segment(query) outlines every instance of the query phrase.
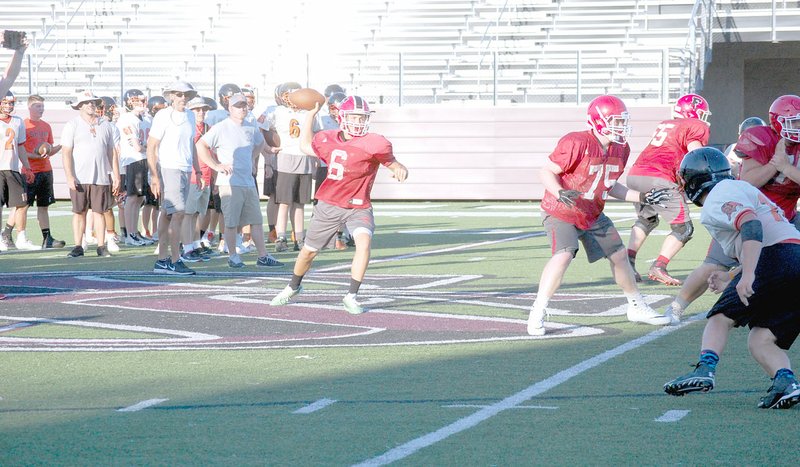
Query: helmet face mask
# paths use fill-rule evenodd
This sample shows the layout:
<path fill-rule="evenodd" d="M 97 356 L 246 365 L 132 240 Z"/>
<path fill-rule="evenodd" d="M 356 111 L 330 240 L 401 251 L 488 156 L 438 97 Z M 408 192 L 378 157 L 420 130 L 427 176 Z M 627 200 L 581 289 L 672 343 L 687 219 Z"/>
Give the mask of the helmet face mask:
<path fill-rule="evenodd" d="M 155 116 L 156 113 L 166 107 L 167 105 L 165 98 L 161 96 L 154 96 L 149 98 L 147 102 L 148 113 L 152 116 Z"/>
<path fill-rule="evenodd" d="M 133 111 L 139 108 L 141 112 L 146 109 L 146 101 L 144 93 L 138 89 L 129 89 L 124 94 L 124 104 L 125 108 L 129 111 Z"/>
<path fill-rule="evenodd" d="M 630 120 L 627 108 L 623 101 L 616 96 L 604 95 L 596 98 L 589 104 L 588 113 L 588 123 L 592 129 L 612 142 L 618 144 L 625 144 L 631 133 Z"/>
<path fill-rule="evenodd" d="M 242 92 L 238 85 L 231 83 L 226 83 L 221 86 L 218 93 L 219 103 L 226 109 L 228 108 L 228 99 L 234 94 L 240 93 Z"/>
<path fill-rule="evenodd" d="M 785 95 L 777 98 L 772 104 L 769 110 L 770 124 L 773 129 L 783 138 L 791 142 L 797 143 L 800 142 L 800 97 L 793 95 Z"/>
<path fill-rule="evenodd" d="M 0 101 L 0 113 L 6 115 L 12 115 L 15 109 L 16 100 L 14 94 L 9 90 L 6 95 Z"/>
<path fill-rule="evenodd" d="M 339 116 L 338 118 L 339 107 L 341 104 L 347 97 L 344 93 L 338 92 L 331 94 L 327 99 L 328 111 L 329 115 L 333 118 L 338 122 Z"/>
<path fill-rule="evenodd" d="M 279 101 L 279 105 L 290 108 L 297 110 L 292 106 L 289 99 L 287 99 L 288 94 L 302 88 L 300 84 L 296 82 L 285 82 L 278 86 L 276 90 L 276 102 Z"/>
<path fill-rule="evenodd" d="M 730 164 L 722 152 L 712 147 L 703 147 L 694 150 L 685 155 L 678 171 L 677 176 L 679 187 L 683 190 L 690 201 L 699 206 L 703 206 L 703 195 L 710 191 L 716 184 L 723 180 L 733 179 Z"/>
<path fill-rule="evenodd" d="M 672 110 L 672 118 L 691 118 L 700 120 L 710 125 L 709 119 L 712 114 L 708 103 L 702 96 L 695 94 L 687 94 L 680 97 L 676 102 Z"/>
<path fill-rule="evenodd" d="M 358 137 L 366 135 L 369 130 L 369 124 L 371 113 L 368 104 L 365 99 L 359 96 L 347 96 L 341 103 L 338 108 L 338 118 L 341 130 L 352 137 Z"/>

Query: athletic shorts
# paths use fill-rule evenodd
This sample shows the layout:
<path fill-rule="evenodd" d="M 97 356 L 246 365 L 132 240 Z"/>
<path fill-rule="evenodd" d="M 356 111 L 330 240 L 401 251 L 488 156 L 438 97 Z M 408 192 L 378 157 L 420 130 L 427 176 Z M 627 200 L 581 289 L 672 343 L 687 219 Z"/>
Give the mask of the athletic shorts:
<path fill-rule="evenodd" d="M 33 206 L 35 202 L 37 207 L 47 207 L 55 202 L 53 186 L 53 171 L 46 171 L 35 173 L 35 178 L 33 183 L 27 185 L 27 200 L 28 206 Z"/>
<path fill-rule="evenodd" d="M 265 174 L 263 178 L 263 194 L 266 196 L 271 197 L 275 195 L 276 191 L 276 185 L 277 173 L 273 172 L 269 175 Z"/>
<path fill-rule="evenodd" d="M 125 189 L 128 196 L 145 196 L 148 188 L 149 181 L 148 172 L 149 172 L 147 160 L 141 160 L 132 163 L 126 166 Z"/>
<path fill-rule="evenodd" d="M 626 180 L 626 184 L 629 188 L 643 193 L 655 188 L 656 189 L 668 188 L 671 195 L 671 199 L 662 201 L 663 207 L 656 205 L 645 205 L 638 203 L 634 203 L 637 215 L 641 220 L 658 216 L 670 224 L 682 224 L 690 221 L 689 212 L 689 207 L 684 198 L 683 194 L 678 188 L 677 184 L 670 181 L 656 177 L 646 176 L 628 176 Z"/>
<path fill-rule="evenodd" d="M 336 235 L 344 223 L 353 236 L 363 233 L 368 233 L 371 237 L 375 230 L 375 223 L 372 208 L 362 209 L 344 208 L 328 204 L 320 200 L 314 207 L 310 225 L 306 233 L 304 246 L 314 252 L 326 248 L 332 248 L 335 243 Z"/>
<path fill-rule="evenodd" d="M 312 178 L 311 174 L 295 174 L 278 172 L 275 195 L 277 203 L 282 204 L 308 204 L 311 200 L 311 184 Z"/>
<path fill-rule="evenodd" d="M 256 187 L 219 186 L 219 194 L 226 228 L 232 228 L 249 225 L 263 225 L 263 218 L 260 209 L 260 200 Z"/>
<path fill-rule="evenodd" d="M 70 197 L 73 206 L 72 213 L 85 213 L 90 208 L 93 212 L 102 213 L 111 209 L 113 201 L 112 197 L 111 186 L 107 185 L 78 184 L 76 190 L 70 189 Z"/>
<path fill-rule="evenodd" d="M 769 329 L 777 338 L 777 346 L 787 351 L 800 333 L 800 303 L 794 290 L 800 282 L 800 244 L 790 243 L 780 243 L 762 249 L 755 272 L 755 280 L 753 284 L 754 293 L 748 300 L 750 305 L 744 306 L 735 289 L 742 275 L 737 275 L 728 285 L 706 316 L 710 317 L 720 313 L 734 321 L 736 327 L 745 326 Z"/>
<path fill-rule="evenodd" d="M 208 208 L 210 196 L 211 187 L 206 187 L 202 189 L 196 184 L 190 184 L 188 196 L 187 195 L 185 214 L 205 214 Z"/>
<path fill-rule="evenodd" d="M 178 169 L 170 169 L 160 168 L 161 178 L 161 209 L 169 215 L 179 212 L 181 213 L 185 211 L 185 205 L 189 190 L 189 179 L 192 172 L 185 172 Z"/>
<path fill-rule="evenodd" d="M 208 209 L 212 209 L 218 213 L 222 213 L 221 201 L 219 193 L 215 193 L 217 194 L 211 194 L 209 199 L 208 208 Z"/>
<path fill-rule="evenodd" d="M 546 231 L 551 247 L 551 253 L 555 254 L 564 251 L 570 252 L 574 259 L 579 249 L 578 240 L 583 244 L 589 262 L 593 263 L 602 258 L 610 256 L 624 247 L 620 236 L 612 221 L 606 215 L 601 213 L 597 220 L 589 229 L 583 230 L 578 228 L 574 225 L 549 215 L 544 216 L 542 223 Z"/>
<path fill-rule="evenodd" d="M 153 206 L 157 208 L 160 206 L 159 200 L 155 197 L 148 183 L 148 184 L 145 190 L 145 198 L 144 205 L 148 205 Z"/>
<path fill-rule="evenodd" d="M 739 264 L 737 258 L 732 258 L 724 253 L 720 244 L 712 238 L 704 263 L 707 263 L 721 266 L 730 269 L 738 266 Z"/>
<path fill-rule="evenodd" d="M 27 205 L 27 191 L 25 179 L 19 172 L 8 170 L 0 170 L 0 204 L 9 207 L 21 207 Z"/>

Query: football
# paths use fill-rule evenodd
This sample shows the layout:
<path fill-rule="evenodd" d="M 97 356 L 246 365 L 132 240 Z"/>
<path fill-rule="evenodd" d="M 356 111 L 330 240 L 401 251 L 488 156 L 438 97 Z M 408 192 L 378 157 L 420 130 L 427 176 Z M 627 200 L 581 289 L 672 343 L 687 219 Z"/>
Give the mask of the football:
<path fill-rule="evenodd" d="M 43 142 L 39 144 L 39 145 L 36 149 L 36 154 L 43 156 L 47 155 L 52 148 L 52 146 L 47 142 Z"/>
<path fill-rule="evenodd" d="M 326 102 L 325 97 L 320 93 L 314 89 L 310 88 L 302 88 L 288 94 L 287 96 L 290 106 L 305 110 L 313 110 L 315 103 L 319 103 L 320 109 Z"/>

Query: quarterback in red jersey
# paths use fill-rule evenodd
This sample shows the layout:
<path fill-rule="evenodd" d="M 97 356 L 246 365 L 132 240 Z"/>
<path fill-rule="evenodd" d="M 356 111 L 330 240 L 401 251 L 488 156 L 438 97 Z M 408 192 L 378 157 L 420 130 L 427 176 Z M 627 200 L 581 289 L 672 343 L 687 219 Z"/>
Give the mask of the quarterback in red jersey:
<path fill-rule="evenodd" d="M 528 334 L 537 336 L 545 334 L 544 319 L 549 301 L 559 287 L 567 268 L 578 252 L 580 240 L 584 247 L 590 263 L 604 257 L 609 259 L 615 281 L 622 289 L 628 301 L 627 318 L 631 321 L 657 325 L 669 324 L 668 318 L 655 312 L 645 301 L 639 292 L 619 234 L 612 221 L 602 212 L 608 195 L 618 199 L 646 204 L 658 204 L 670 197 L 666 189 L 653 189 L 645 193 L 632 190 L 618 182 L 631 151 L 626 141 L 630 133 L 628 112 L 624 102 L 615 96 L 605 95 L 592 100 L 587 111 L 590 130 L 570 133 L 562 137 L 541 171 L 541 179 L 546 191 L 541 204 L 544 226 L 551 244 L 552 256 L 543 269 L 536 297 L 528 319 Z"/>
<path fill-rule="evenodd" d="M 271 300 L 271 306 L 285 305 L 302 290 L 301 282 L 319 251 L 333 243 L 342 224 L 346 225 L 355 242 L 355 253 L 352 264 L 349 290 L 342 300 L 345 310 L 352 314 L 360 314 L 366 310 L 357 302 L 357 294 L 369 262 L 371 241 L 375 226 L 370 195 L 379 166 L 383 165 L 392 171 L 393 177 L 402 182 L 407 178 L 408 172 L 405 166 L 395 159 L 390 142 L 383 136 L 368 132 L 371 113 L 367 102 L 360 96 L 349 96 L 340 104 L 338 116 L 341 129 L 321 131 L 312 136 L 311 128 L 320 106 L 306 114 L 306 125 L 302 126 L 300 137 L 300 149 L 306 154 L 318 157 L 328 165 L 327 177 L 318 189 L 311 223 L 302 248 L 297 258 L 290 284 Z"/>
<path fill-rule="evenodd" d="M 629 260 L 633 268 L 637 282 L 641 281 L 640 275 L 636 272 L 635 263 L 637 253 L 648 236 L 659 223 L 659 217 L 668 220 L 671 231 L 662 244 L 659 255 L 648 271 L 649 278 L 667 285 L 680 285 L 681 281 L 667 273 L 667 266 L 672 259 L 692 237 L 694 229 L 689 215 L 688 206 L 680 192 L 677 182 L 676 173 L 685 154 L 695 149 L 705 146 L 709 139 L 709 126 L 708 119 L 711 114 L 708 103 L 704 98 L 696 94 L 687 94 L 678 99 L 672 110 L 672 119 L 660 122 L 647 146 L 630 169 L 626 182 L 628 186 L 639 191 L 646 191 L 653 188 L 665 188 L 670 190 L 672 197 L 661 206 L 636 204 L 637 219 L 631 230 L 628 246 Z"/>

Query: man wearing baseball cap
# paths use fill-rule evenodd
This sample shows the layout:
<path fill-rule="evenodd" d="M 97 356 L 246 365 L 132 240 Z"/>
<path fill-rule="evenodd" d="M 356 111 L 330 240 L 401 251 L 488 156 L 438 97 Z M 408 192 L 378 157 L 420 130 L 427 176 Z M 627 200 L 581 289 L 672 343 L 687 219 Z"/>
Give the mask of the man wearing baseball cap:
<path fill-rule="evenodd" d="M 186 103 L 197 95 L 192 85 L 184 81 L 177 81 L 164 89 L 163 95 L 171 105 L 161 110 L 154 116 L 147 144 L 147 156 L 150 175 L 150 187 L 155 197 L 159 199 L 161 208 L 158 226 L 159 243 L 158 258 L 154 266 L 153 272 L 161 274 L 192 275 L 196 272 L 187 267 L 181 259 L 180 239 L 181 229 L 189 187 L 189 181 L 193 168 L 196 174 L 201 173 L 193 143 L 196 129 L 195 115 L 186 108 Z M 202 187 L 203 180 L 197 180 L 197 184 Z"/>
<path fill-rule="evenodd" d="M 77 94 L 72 104 L 72 108 L 79 111 L 79 116 L 66 123 L 63 129 L 61 140 L 64 169 L 73 207 L 73 234 L 75 245 L 68 255 L 70 257 L 79 257 L 84 255 L 82 244 L 86 223 L 87 210 L 92 209 L 97 241 L 97 255 L 103 257 L 111 256 L 107 248 L 105 236 L 106 231 L 103 213 L 111 207 L 112 195 L 118 192 L 120 179 L 118 155 L 115 150 L 114 133 L 112 125 L 101 125 L 96 116 L 96 106 L 102 101 L 87 90 Z"/>
<path fill-rule="evenodd" d="M 284 265 L 267 253 L 264 241 L 263 220 L 260 209 L 259 196 L 253 175 L 255 162 L 266 143 L 261 131 L 254 126 L 244 123 L 248 110 L 246 97 L 240 93 L 235 93 L 228 100 L 230 116 L 212 127 L 208 131 L 196 144 L 198 154 L 201 160 L 217 172 L 217 184 L 220 196 L 224 220 L 224 237 L 230 253 L 228 265 L 233 268 L 242 268 L 244 264 L 234 247 L 236 243 L 237 227 L 251 226 L 251 234 L 259 255 L 255 266 L 278 267 Z M 212 154 L 212 150 L 217 154 L 216 159 Z"/>

